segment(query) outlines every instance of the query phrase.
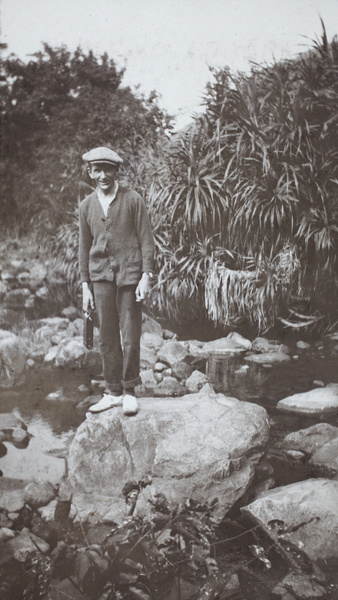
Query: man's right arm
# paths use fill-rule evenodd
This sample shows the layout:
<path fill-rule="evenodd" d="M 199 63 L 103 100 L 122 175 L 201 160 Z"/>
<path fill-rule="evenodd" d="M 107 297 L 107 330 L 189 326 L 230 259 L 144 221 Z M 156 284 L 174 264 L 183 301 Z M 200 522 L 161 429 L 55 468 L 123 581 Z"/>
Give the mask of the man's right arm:
<path fill-rule="evenodd" d="M 79 263 L 82 286 L 82 298 L 83 310 L 87 311 L 90 309 L 94 309 L 94 300 L 93 295 L 89 286 L 90 279 L 89 274 L 89 254 L 93 238 L 85 216 L 83 207 L 80 206 L 79 223 Z"/>

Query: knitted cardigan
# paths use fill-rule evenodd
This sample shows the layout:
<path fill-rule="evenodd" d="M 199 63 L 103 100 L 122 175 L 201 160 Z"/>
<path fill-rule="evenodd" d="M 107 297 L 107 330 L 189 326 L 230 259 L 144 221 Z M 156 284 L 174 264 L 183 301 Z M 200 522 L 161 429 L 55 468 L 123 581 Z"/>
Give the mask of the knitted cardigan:
<path fill-rule="evenodd" d="M 109 206 L 107 217 L 105 216 L 97 195 L 96 191 L 83 200 L 80 205 L 79 234 L 79 263 L 82 282 L 99 281 L 105 280 L 110 281 L 116 280 L 118 286 L 137 284 L 141 278 L 142 272 L 152 271 L 154 260 L 154 242 L 150 224 L 145 205 L 140 195 L 135 192 L 119 185 L 116 197 Z"/>

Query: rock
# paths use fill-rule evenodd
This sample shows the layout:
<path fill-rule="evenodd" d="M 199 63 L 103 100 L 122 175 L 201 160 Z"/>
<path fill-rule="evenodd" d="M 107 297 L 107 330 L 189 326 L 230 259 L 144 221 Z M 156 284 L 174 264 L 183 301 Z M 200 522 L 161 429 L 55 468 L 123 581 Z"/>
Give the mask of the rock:
<path fill-rule="evenodd" d="M 241 346 L 247 350 L 251 350 L 252 348 L 252 342 L 237 332 L 230 332 L 227 337 L 227 339 L 229 339 Z"/>
<path fill-rule="evenodd" d="M 25 496 L 25 502 L 31 506 L 32 508 L 36 508 L 47 505 L 51 500 L 55 498 L 56 490 L 54 486 L 51 482 L 44 480 L 38 480 L 28 484 L 25 488 L 24 492 Z"/>
<path fill-rule="evenodd" d="M 319 449 L 332 440 L 337 439 L 338 437 L 338 427 L 335 427 L 327 423 L 319 423 L 310 427 L 293 432 L 285 436 L 284 441 L 284 447 L 289 450 L 299 451 L 311 456 Z"/>
<path fill-rule="evenodd" d="M 49 401 L 57 401 L 64 400 L 65 398 L 64 394 L 63 389 L 60 389 L 50 393 L 46 396 L 46 400 Z"/>
<path fill-rule="evenodd" d="M 200 348 L 196 348 L 194 355 L 207 357 L 211 355 L 225 356 L 244 353 L 248 349 L 247 344 L 248 340 L 237 334 L 237 336 L 230 337 L 231 333 L 226 337 L 217 339 L 213 341 L 202 344 L 204 345 Z M 244 342 L 242 344 L 241 338 Z"/>
<path fill-rule="evenodd" d="M 17 417 L 12 413 L 1 413 L 0 416 L 0 431 L 3 431 L 10 434 L 11 435 L 14 429 L 17 428 L 22 428 L 27 431 L 27 428 L 23 421 Z"/>
<path fill-rule="evenodd" d="M 311 349 L 311 345 L 309 343 L 299 340 L 298 342 L 297 340 L 296 346 L 298 349 L 305 350 Z"/>
<path fill-rule="evenodd" d="M 23 507 L 25 503 L 24 490 L 23 488 L 11 489 L 6 489 L 6 485 L 2 485 L 0 489 L 1 489 L 0 502 L 0 510 L 3 510 L 7 512 L 15 512 L 20 511 Z"/>
<path fill-rule="evenodd" d="M 52 327 L 54 332 L 58 331 L 59 330 L 65 330 L 69 324 L 69 320 L 67 318 L 55 317 L 47 317 L 39 320 L 38 322 L 41 327 L 43 326 L 47 326 Z M 82 322 L 81 318 L 80 321 Z"/>
<path fill-rule="evenodd" d="M 172 375 L 175 377 L 180 381 L 182 380 L 186 380 L 192 374 L 194 370 L 194 366 L 189 364 L 188 365 L 186 361 L 181 361 L 175 364 L 174 364 L 171 370 Z"/>
<path fill-rule="evenodd" d="M 336 557 L 338 553 L 338 481 L 333 481 L 324 479 L 310 479 L 274 489 L 264 493 L 256 500 L 246 507 L 241 509 L 243 513 L 252 519 L 256 524 L 260 525 L 274 542 L 282 541 L 284 549 L 287 542 L 300 549 L 313 561 L 324 561 Z"/>
<path fill-rule="evenodd" d="M 266 411 L 261 407 L 208 391 L 203 393 L 189 395 L 178 399 L 159 399 L 143 398 L 140 404 L 141 410 L 134 418 L 125 417 L 120 410 L 109 411 L 95 415 L 89 414 L 85 422 L 80 426 L 70 447 L 68 461 L 70 482 L 74 488 L 83 493 L 111 495 L 111 507 L 116 502 L 120 504 L 121 490 L 130 479 L 138 481 L 146 476 L 150 476 L 157 491 L 164 494 L 170 502 L 180 502 L 189 498 L 204 503 L 218 497 L 217 514 L 219 518 L 245 493 L 254 477 L 256 466 L 262 456 L 269 434 Z"/>
<path fill-rule="evenodd" d="M 314 380 L 312 383 L 312 385 L 319 387 L 325 387 L 325 383 L 323 381 L 319 380 Z"/>
<path fill-rule="evenodd" d="M 153 392 L 154 396 L 159 397 L 175 397 L 182 396 L 186 391 L 185 387 L 180 383 L 178 382 L 176 378 L 169 376 L 165 376 L 162 381 L 158 383 Z"/>
<path fill-rule="evenodd" d="M 303 452 L 295 450 L 287 450 L 286 452 L 286 456 L 291 460 L 298 462 L 304 462 L 306 459 L 306 454 Z"/>
<path fill-rule="evenodd" d="M 257 337 L 252 343 L 252 350 L 256 352 L 263 353 L 268 353 L 277 352 L 287 354 L 290 352 L 287 346 L 283 344 L 276 340 L 269 340 L 265 338 L 261 337 Z"/>
<path fill-rule="evenodd" d="M 315 576 L 308 575 L 304 573 L 300 574 L 296 573 L 290 573 L 274 588 L 273 592 L 278 595 L 282 595 L 283 600 L 285 598 L 284 592 L 290 592 L 296 596 L 291 596 L 291 599 L 295 597 L 300 600 L 305 600 L 315 598 L 321 598 L 326 595 L 326 589 L 315 580 Z"/>
<path fill-rule="evenodd" d="M 68 321 L 68 335 L 69 337 L 74 336 L 78 336 L 82 335 L 83 331 L 83 320 L 82 318 L 78 318 L 73 321 L 69 323 Z M 97 327 L 94 327 L 94 338 L 95 340 L 98 335 L 98 331 Z"/>
<path fill-rule="evenodd" d="M 167 367 L 164 363 L 158 362 L 157 361 L 154 367 L 154 371 L 156 372 L 160 372 L 164 371 Z"/>
<path fill-rule="evenodd" d="M 38 514 L 47 522 L 50 522 L 54 520 L 54 517 L 55 511 L 58 501 L 57 499 L 53 499 L 47 504 L 43 506 L 40 506 L 37 510 Z"/>
<path fill-rule="evenodd" d="M 6 284 L 1 281 L 0 282 L 0 299 L 3 299 L 8 289 Z"/>
<path fill-rule="evenodd" d="M 158 353 L 158 360 L 170 366 L 171 367 L 178 362 L 182 361 L 189 356 L 189 352 L 182 343 L 175 341 L 165 341 Z"/>
<path fill-rule="evenodd" d="M 141 337 L 141 344 L 149 349 L 155 351 L 156 353 L 160 349 L 164 342 L 163 338 L 159 335 L 154 333 L 144 332 Z"/>
<path fill-rule="evenodd" d="M 142 334 L 145 333 L 158 334 L 156 335 L 162 336 L 162 329 L 160 324 L 152 318 L 148 316 L 143 313 L 142 318 Z"/>
<path fill-rule="evenodd" d="M 162 336 L 164 340 L 171 340 L 176 338 L 176 334 L 173 332 L 167 329 L 163 329 L 162 332 Z"/>
<path fill-rule="evenodd" d="M 35 535 L 27 528 L 23 528 L 20 533 L 6 543 L 6 550 L 8 550 L 9 554 L 13 556 L 14 560 L 21 562 L 25 562 L 27 558 L 27 555 L 35 553 L 47 553 L 50 549 L 49 545 L 43 540 Z"/>
<path fill-rule="evenodd" d="M 157 383 L 156 379 L 155 378 L 154 373 L 152 369 L 148 369 L 141 372 L 140 376 L 141 374 L 142 383 L 144 387 L 145 390 L 152 390 L 156 387 Z"/>
<path fill-rule="evenodd" d="M 338 436 L 334 439 L 333 439 L 314 452 L 309 462 L 314 465 L 318 467 L 322 467 L 326 469 L 336 475 L 338 474 Z"/>
<path fill-rule="evenodd" d="M 13 428 L 11 440 L 14 444 L 25 444 L 29 439 L 29 435 L 26 430 L 21 427 Z"/>
<path fill-rule="evenodd" d="M 41 286 L 43 287 L 39 287 L 36 291 L 35 294 L 39 299 L 43 301 L 47 301 L 50 295 L 50 293 L 48 287 L 44 286 Z"/>
<path fill-rule="evenodd" d="M 65 308 L 61 311 L 62 318 L 63 317 L 68 319 L 71 321 L 72 321 L 79 317 L 79 313 L 78 309 L 74 306 L 69 306 Z"/>
<path fill-rule="evenodd" d="M 44 357 L 44 362 L 47 363 L 52 363 L 55 359 L 58 353 L 58 349 L 59 350 L 57 346 L 53 346 L 47 353 Z"/>
<path fill-rule="evenodd" d="M 59 367 L 63 367 L 72 363 L 78 359 L 85 354 L 86 350 L 83 344 L 83 340 L 81 336 L 77 337 L 67 338 L 61 342 L 58 347 L 58 351 L 55 358 L 55 365 Z"/>
<path fill-rule="evenodd" d="M 249 365 L 242 365 L 242 366 L 235 370 L 234 373 L 238 375 L 246 374 L 249 368 Z"/>
<path fill-rule="evenodd" d="M 331 387 L 327 388 L 318 388 L 302 393 L 295 394 L 284 399 L 278 402 L 277 409 L 287 412 L 293 412 L 301 414 L 325 414 L 338 412 L 338 390 Z"/>
<path fill-rule="evenodd" d="M 276 363 L 286 362 L 290 360 L 290 356 L 286 353 L 277 351 L 269 352 L 258 354 L 254 354 L 244 357 L 244 361 L 252 362 L 257 364 L 270 365 Z"/>
<path fill-rule="evenodd" d="M 5 527 L 1 527 L 0 530 L 0 542 L 4 542 L 14 537 L 15 537 L 15 532 L 10 529 Z"/>
<path fill-rule="evenodd" d="M 7 331 L 5 333 L 9 335 L 0 335 L 0 387 L 10 387 L 22 383 L 24 380 L 26 365 L 26 355 L 25 346 L 21 338 Z M 4 333 L 2 329 L 0 333 Z"/>
<path fill-rule="evenodd" d="M 195 393 L 200 391 L 200 390 L 208 380 L 207 376 L 199 371 L 195 370 L 186 381 L 185 384 L 190 393 Z"/>
<path fill-rule="evenodd" d="M 89 385 L 85 384 L 80 384 L 77 389 L 79 393 L 89 394 L 91 390 Z"/>
<path fill-rule="evenodd" d="M 140 363 L 141 369 L 146 369 L 153 368 L 157 360 L 157 356 L 156 352 L 152 350 L 141 344 L 140 349 Z"/>

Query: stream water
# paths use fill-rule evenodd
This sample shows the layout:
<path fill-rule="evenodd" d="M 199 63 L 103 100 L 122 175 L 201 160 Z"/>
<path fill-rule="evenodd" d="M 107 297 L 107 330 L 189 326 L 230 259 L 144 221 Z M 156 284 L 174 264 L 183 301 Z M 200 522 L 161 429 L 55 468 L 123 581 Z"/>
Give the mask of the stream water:
<path fill-rule="evenodd" d="M 11 444 L 7 444 L 8 452 L 0 461 L 0 467 L 6 477 L 25 479 L 29 479 L 43 475 L 56 482 L 63 473 L 65 464 L 62 455 L 79 425 L 85 417 L 85 410 L 78 409 L 77 405 L 89 392 L 79 392 L 78 387 L 82 384 L 90 385 L 90 375 L 84 370 L 73 370 L 41 367 L 32 372 L 24 384 L 11 390 L 0 390 L 0 413 L 12 412 L 24 421 L 31 436 L 28 446 L 24 448 L 15 447 Z M 313 351 L 298 353 L 298 358 L 292 358 L 289 362 L 273 365 L 268 368 L 256 364 L 243 369 L 244 362 L 242 358 L 221 359 L 216 357 L 208 360 L 207 371 L 209 380 L 217 390 L 241 400 L 255 403 L 265 407 L 271 419 L 271 447 L 277 447 L 286 433 L 306 427 L 318 422 L 318 417 L 281 414 L 276 408 L 277 401 L 289 395 L 313 389 L 315 380 L 325 384 L 338 381 L 337 357 L 313 347 Z M 304 466 L 294 475 L 288 468 L 283 475 L 283 467 L 275 464 L 278 484 L 308 477 L 309 473 Z M 61 390 L 62 400 L 52 400 L 46 399 L 49 393 Z M 322 419 L 334 425 L 338 425 L 337 414 Z M 139 403 L 142 409 L 142 398 Z"/>

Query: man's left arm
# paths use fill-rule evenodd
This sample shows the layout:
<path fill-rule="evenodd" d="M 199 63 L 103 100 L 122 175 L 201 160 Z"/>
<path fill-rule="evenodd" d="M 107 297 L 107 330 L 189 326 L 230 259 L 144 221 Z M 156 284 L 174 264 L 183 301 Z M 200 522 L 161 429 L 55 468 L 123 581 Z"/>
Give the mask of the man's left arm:
<path fill-rule="evenodd" d="M 142 257 L 142 276 L 136 290 L 136 301 L 142 301 L 148 292 L 150 287 L 150 282 L 154 265 L 154 259 L 155 245 L 150 222 L 144 202 L 140 196 L 138 196 L 136 210 L 136 226 L 140 242 Z"/>

